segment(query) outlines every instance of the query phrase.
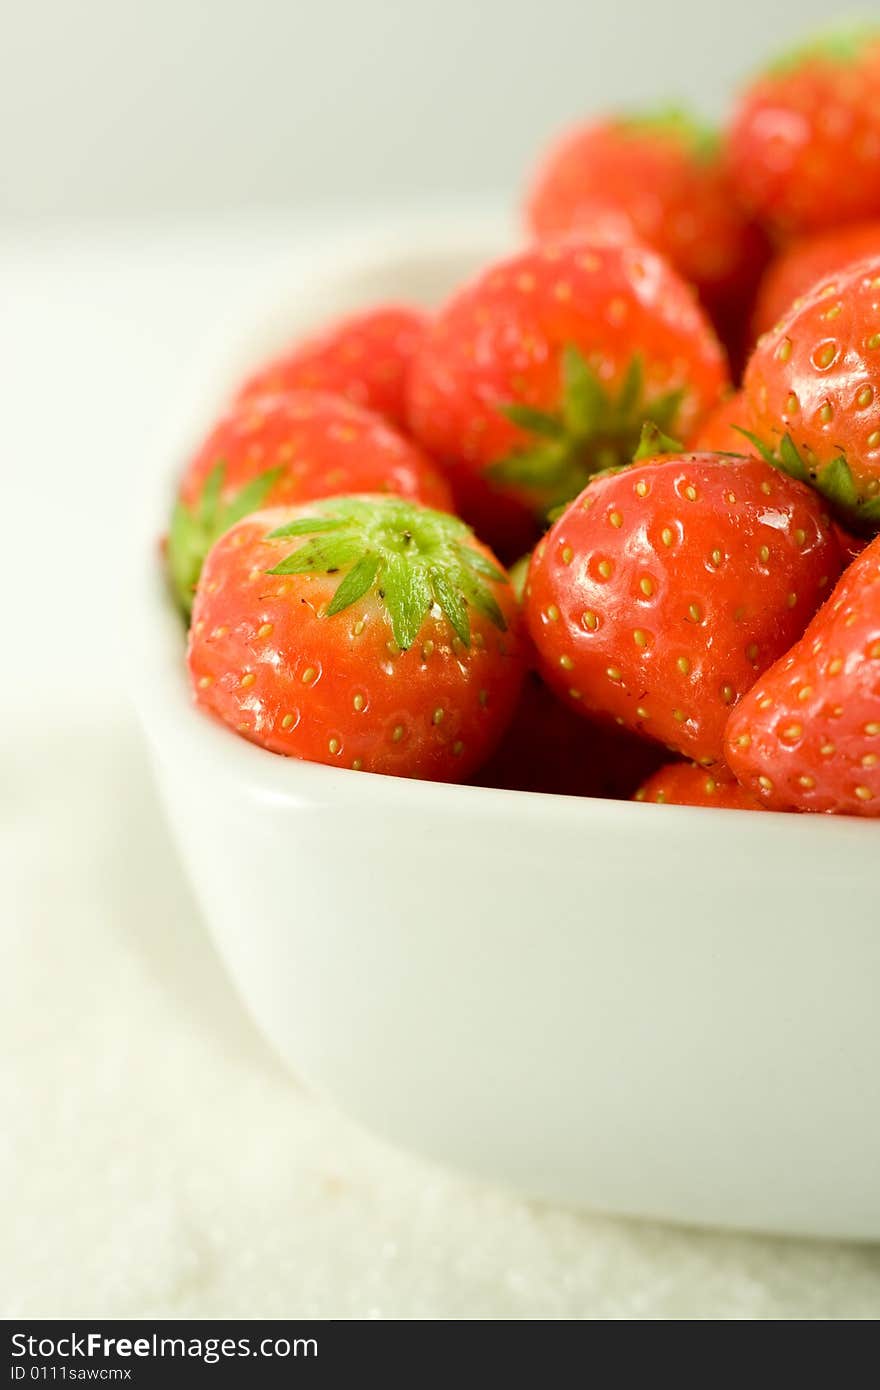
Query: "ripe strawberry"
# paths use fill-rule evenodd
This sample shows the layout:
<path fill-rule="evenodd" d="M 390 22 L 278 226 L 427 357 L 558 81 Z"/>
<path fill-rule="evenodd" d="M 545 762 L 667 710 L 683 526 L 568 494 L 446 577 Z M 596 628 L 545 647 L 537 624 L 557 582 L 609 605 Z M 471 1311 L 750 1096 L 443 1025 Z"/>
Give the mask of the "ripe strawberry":
<path fill-rule="evenodd" d="M 719 404 L 696 432 L 689 446 L 694 452 L 743 454 L 749 450 L 748 441 L 740 429 L 747 426 L 749 418 L 743 391 L 737 391 Z"/>
<path fill-rule="evenodd" d="M 424 333 L 427 317 L 420 311 L 404 305 L 386 305 L 347 317 L 267 363 L 245 382 L 239 393 L 239 399 L 303 388 L 324 391 L 343 396 L 355 404 L 373 410 L 398 427 L 404 425 L 405 383 L 410 363 Z"/>
<path fill-rule="evenodd" d="M 819 610 L 799 642 L 764 674 L 731 717 L 726 742 L 729 764 L 740 781 L 770 808 L 880 816 L 880 537 L 847 568 L 827 603 Z"/>
<path fill-rule="evenodd" d="M 529 672 L 512 722 L 492 757 L 481 769 L 476 780 L 480 785 L 532 792 L 625 799 L 657 765 L 662 753 L 651 743 L 617 727 L 588 720 L 563 705 L 534 671 Z"/>
<path fill-rule="evenodd" d="M 534 792 L 627 799 L 639 782 L 659 765 L 661 755 L 655 745 L 612 724 L 589 720 L 560 703 L 537 673 L 538 656 L 525 634 L 529 668 L 514 718 L 496 751 L 476 779 L 480 785 Z M 519 602 L 522 606 L 531 555 L 527 553 L 509 568 L 509 580 Z"/>
<path fill-rule="evenodd" d="M 218 536 L 244 515 L 268 505 L 288 505 L 339 493 L 389 491 L 440 509 L 451 509 L 451 497 L 446 483 L 418 448 L 375 415 L 336 397 L 317 392 L 303 391 L 241 403 L 230 410 L 215 426 L 191 460 L 183 476 L 168 538 L 168 563 L 175 591 L 184 611 L 188 611 L 205 554 Z"/>
<path fill-rule="evenodd" d="M 770 331 L 794 305 L 795 301 L 806 296 L 819 281 L 828 282 L 839 272 L 856 260 L 880 256 L 880 221 L 871 221 L 837 228 L 800 239 L 781 251 L 768 267 L 761 280 L 752 314 L 752 336 L 755 341 L 764 333 Z"/>
<path fill-rule="evenodd" d="M 880 29 L 860 28 L 834 33 L 809 43 L 781 59 L 744 91 L 729 134 L 731 165 L 742 202 L 779 235 L 789 237 L 880 215 L 880 104 L 876 98 L 880 81 Z"/>
<path fill-rule="evenodd" d="M 689 287 L 654 252 L 629 246 L 599 245 L 575 238 L 531 249 L 493 266 L 455 296 L 434 320 L 413 363 L 409 383 L 409 421 L 417 440 L 446 465 L 459 508 L 472 519 L 474 479 L 482 491 L 479 521 L 491 538 L 492 493 L 514 501 L 520 515 L 558 505 L 578 492 L 592 472 L 630 460 L 646 417 L 675 435 L 688 436 L 717 401 L 727 382 L 723 354 Z"/>
<path fill-rule="evenodd" d="M 763 805 L 740 785 L 726 767 L 719 765 L 710 770 L 692 763 L 683 762 L 666 764 L 644 782 L 632 798 L 637 801 L 659 804 L 746 810 L 764 810 Z"/>
<path fill-rule="evenodd" d="M 850 529 L 872 532 L 880 525 L 880 261 L 879 257 L 852 264 L 827 283 L 820 282 L 758 345 L 746 370 L 745 389 L 755 443 L 769 461 L 819 490 Z"/>
<path fill-rule="evenodd" d="M 758 459 L 706 454 L 679 454 L 659 458 L 593 481 L 553 526 L 534 553 L 526 586 L 526 619 L 546 679 L 571 707 L 613 718 L 700 762 L 721 758 L 724 727 L 731 709 L 757 678 L 799 636 L 841 564 L 836 541 L 816 495 Z"/>
<path fill-rule="evenodd" d="M 271 751 L 337 766 L 435 780 L 464 781 L 488 756 L 514 713 L 523 671 L 524 644 L 518 607 L 508 581 L 490 553 L 457 518 L 395 498 L 361 497 L 329 498 L 311 505 L 259 512 L 242 520 L 216 542 L 206 559 L 195 600 L 189 643 L 189 668 L 196 701 L 247 738 Z"/>
<path fill-rule="evenodd" d="M 612 117 L 578 126 L 564 135 L 541 164 L 529 194 L 527 212 L 530 228 L 542 239 L 578 230 L 630 242 L 639 241 L 660 252 L 683 277 L 694 284 L 709 312 L 727 311 L 752 295 L 767 254 L 765 239 L 737 202 L 721 146 L 715 134 L 677 109 L 642 115 Z"/>

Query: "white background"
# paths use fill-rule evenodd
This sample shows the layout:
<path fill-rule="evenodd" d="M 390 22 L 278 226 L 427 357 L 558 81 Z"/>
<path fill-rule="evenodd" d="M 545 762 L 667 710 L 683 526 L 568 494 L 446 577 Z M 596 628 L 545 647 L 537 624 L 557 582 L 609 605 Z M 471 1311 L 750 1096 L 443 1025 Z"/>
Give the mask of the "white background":
<path fill-rule="evenodd" d="M 724 5 L 695 0 L 274 0 L 4 0 L 0 68 L 0 216 L 222 213 L 282 206 L 313 215 L 316 206 L 356 212 L 367 203 L 508 192 L 520 183 L 524 166 L 561 122 L 597 108 L 683 100 L 720 116 L 728 90 L 772 51 L 836 12 L 829 0 L 744 0 Z"/>
<path fill-rule="evenodd" d="M 0 442 L 4 507 L 0 570 L 4 624 L 0 655 L 0 1224 L 0 1313 L 9 1316 L 443 1316 L 661 1318 L 872 1317 L 880 1307 L 880 1256 L 875 1250 L 688 1232 L 554 1211 L 459 1179 L 381 1147 L 299 1091 L 256 1039 L 219 970 L 174 856 L 123 693 L 127 623 L 124 582 L 144 479 L 159 464 L 151 442 L 178 405 L 184 382 L 271 298 L 276 277 L 297 258 L 307 278 L 334 234 L 380 227 L 391 206 L 514 200 L 528 159 L 562 120 L 596 108 L 684 97 L 720 113 L 729 82 L 830 7 L 816 0 L 737 4 L 470 0 L 285 3 L 281 0 L 35 0 L 3 3 L 0 51 Z"/>

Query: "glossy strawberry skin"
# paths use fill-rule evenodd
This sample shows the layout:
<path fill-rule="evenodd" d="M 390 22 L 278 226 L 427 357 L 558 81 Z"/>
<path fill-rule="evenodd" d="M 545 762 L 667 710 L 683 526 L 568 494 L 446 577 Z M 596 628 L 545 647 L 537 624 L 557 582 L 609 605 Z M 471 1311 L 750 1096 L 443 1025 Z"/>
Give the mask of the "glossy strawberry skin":
<path fill-rule="evenodd" d="M 749 419 L 744 393 L 738 390 L 717 406 L 695 433 L 688 447 L 695 452 L 742 454 L 751 450 L 748 441 L 738 427 L 747 428 Z"/>
<path fill-rule="evenodd" d="M 216 424 L 192 458 L 180 482 L 180 500 L 188 507 L 196 504 L 209 474 L 221 462 L 224 470 L 221 498 L 230 499 L 240 488 L 268 470 L 279 469 L 278 475 L 262 502 L 264 506 L 292 505 L 328 495 L 363 492 L 391 492 L 442 510 L 451 510 L 451 497 L 444 479 L 420 449 L 373 413 L 325 392 L 302 390 L 240 402 Z"/>
<path fill-rule="evenodd" d="M 841 567 L 837 542 L 816 496 L 758 459 L 695 454 L 666 456 L 593 481 L 554 525 L 534 553 L 527 580 L 525 607 L 528 629 L 539 654 L 543 676 L 572 708 L 607 716 L 700 762 L 721 760 L 727 716 L 758 676 L 798 638 Z"/>
<path fill-rule="evenodd" d="M 701 147 L 696 131 L 678 129 L 675 119 L 669 121 L 605 120 L 579 126 L 564 135 L 541 164 L 528 197 L 527 214 L 531 230 L 541 239 L 579 230 L 627 242 L 641 242 L 662 254 L 685 279 L 695 284 L 710 313 L 740 303 L 752 293 L 768 254 L 764 237 L 738 204 L 722 152 Z"/>
<path fill-rule="evenodd" d="M 870 257 L 880 257 L 880 220 L 837 228 L 800 239 L 782 249 L 766 270 L 760 283 L 752 315 L 752 334 L 754 342 L 763 334 L 772 330 L 794 305 L 795 301 L 806 296 L 819 281 L 828 282 L 854 261 Z"/>
<path fill-rule="evenodd" d="M 880 82 L 880 39 L 866 40 L 845 62 L 816 48 L 799 61 L 795 59 L 757 79 L 742 95 L 728 136 L 732 168 L 741 200 L 780 237 L 790 237 L 880 215 L 880 103 L 876 100 Z"/>
<path fill-rule="evenodd" d="M 827 603 L 819 610 L 798 644 L 763 675 L 731 717 L 726 738 L 728 761 L 740 782 L 770 808 L 880 816 L 880 537 L 848 567 Z"/>
<path fill-rule="evenodd" d="M 870 500 L 880 494 L 880 261 L 879 257 L 853 264 L 827 282 L 821 282 L 760 341 L 749 362 L 744 381 L 752 431 L 773 450 L 787 433 L 807 466 L 822 468 L 843 455 L 849 465 L 859 497 Z"/>
<path fill-rule="evenodd" d="M 239 392 L 239 400 L 285 391 L 305 389 L 325 391 L 344 397 L 354 404 L 372 410 L 399 428 L 404 424 L 406 378 L 410 363 L 424 333 L 427 318 L 421 311 L 405 305 L 384 305 L 343 319 L 265 364 L 244 383 Z"/>
<path fill-rule="evenodd" d="M 646 780 L 634 795 L 634 800 L 650 803 L 712 808 L 758 811 L 766 809 L 761 803 L 739 784 L 727 768 L 719 765 L 710 770 L 688 762 L 666 764 Z"/>
<path fill-rule="evenodd" d="M 314 514 L 314 506 L 268 510 L 247 517 L 218 539 L 205 561 L 194 605 L 187 655 L 196 703 L 248 739 L 273 752 L 345 768 L 435 780 L 464 781 L 488 757 L 509 722 L 519 694 L 525 658 L 518 604 L 506 580 L 489 585 L 507 623 L 503 632 L 474 610 L 470 646 L 465 648 L 442 616 L 427 614 L 416 641 L 404 652 L 396 644 L 388 617 L 374 592 L 332 617 L 326 612 L 341 579 L 338 573 L 274 575 L 267 573 L 296 547 L 297 541 L 267 538 L 275 528 Z M 474 549 L 492 563 L 491 552 L 474 540 Z"/>
<path fill-rule="evenodd" d="M 502 412 L 512 403 L 547 413 L 559 409 L 565 349 L 574 347 L 608 390 L 619 389 L 635 356 L 642 362 L 647 399 L 680 388 L 683 397 L 674 418 L 662 426 L 678 437 L 689 435 L 718 400 L 728 382 L 723 353 L 691 290 L 655 252 L 630 246 L 598 245 L 578 237 L 530 249 L 490 267 L 455 296 L 432 322 L 410 371 L 408 419 L 412 432 L 429 454 L 442 461 L 464 515 L 470 489 L 482 488 L 482 515 L 474 525 L 491 521 L 491 492 L 509 498 L 525 514 L 536 502 L 529 490 L 498 478 L 496 466 L 530 445 L 529 435 Z"/>

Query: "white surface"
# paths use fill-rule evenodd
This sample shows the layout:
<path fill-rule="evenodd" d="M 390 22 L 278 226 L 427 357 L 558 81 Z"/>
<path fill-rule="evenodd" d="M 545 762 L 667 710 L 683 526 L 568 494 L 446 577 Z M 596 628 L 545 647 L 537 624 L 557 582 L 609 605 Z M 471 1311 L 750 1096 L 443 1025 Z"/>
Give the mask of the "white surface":
<path fill-rule="evenodd" d="M 434 199 L 518 187 L 528 162 L 563 122 L 600 108 L 691 101 L 714 115 L 722 111 L 730 88 L 768 54 L 833 13 L 829 0 L 743 0 L 735 7 L 708 6 L 701 0 L 615 0 L 545 0 L 539 5 L 496 0 L 361 0 L 150 0 L 32 0 L 8 9 L 0 52 L 0 215 L 155 215 L 162 212 L 229 213 L 244 207 L 376 206 L 401 197 Z"/>
<path fill-rule="evenodd" d="M 213 325 L 220 336 L 288 256 L 284 235 L 202 235 L 141 242 L 3 248 L 0 365 L 4 381 L 4 482 L 11 517 L 0 553 L 2 591 L 23 605 L 4 647 L 0 801 L 0 1096 L 5 1114 L 0 1141 L 1 1310 L 5 1315 L 235 1315 L 868 1318 L 880 1312 L 880 1255 L 875 1249 L 726 1236 L 573 1215 L 451 1178 L 365 1138 L 291 1083 L 254 1036 L 217 967 L 175 863 L 116 684 L 114 652 L 125 618 L 116 581 L 126 525 L 113 521 L 145 464 L 144 429 Z"/>

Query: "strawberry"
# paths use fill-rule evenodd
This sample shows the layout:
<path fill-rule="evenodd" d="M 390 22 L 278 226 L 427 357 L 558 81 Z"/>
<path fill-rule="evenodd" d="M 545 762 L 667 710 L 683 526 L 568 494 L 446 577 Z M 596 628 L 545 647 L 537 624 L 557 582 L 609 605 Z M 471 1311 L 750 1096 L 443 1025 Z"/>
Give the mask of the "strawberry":
<path fill-rule="evenodd" d="M 576 229 L 629 242 L 640 241 L 661 253 L 682 276 L 694 284 L 710 314 L 719 311 L 725 316 L 752 294 L 767 254 L 764 237 L 737 202 L 718 136 L 682 112 L 675 109 L 640 115 L 614 117 L 583 124 L 566 133 L 545 158 L 533 182 L 527 205 L 528 224 L 539 237 L 556 236 Z"/>
<path fill-rule="evenodd" d="M 213 428 L 191 460 L 182 478 L 168 538 L 168 564 L 175 592 L 184 611 L 188 611 L 205 554 L 218 536 L 247 513 L 268 505 L 288 505 L 338 493 L 389 491 L 443 510 L 452 507 L 448 486 L 420 450 L 377 416 L 336 397 L 317 392 L 303 391 L 246 402 L 233 407 Z"/>
<path fill-rule="evenodd" d="M 457 518 L 392 497 L 333 497 L 306 506 L 261 511 L 240 521 L 217 541 L 206 558 L 194 605 L 187 658 L 196 702 L 250 740 L 271 751 L 346 768 L 437 780 L 464 781 L 488 757 L 514 712 L 523 673 L 524 645 L 517 603 L 506 576 L 490 553 Z"/>
<path fill-rule="evenodd" d="M 726 740 L 728 764 L 745 787 L 771 808 L 880 816 L 880 541 L 877 537 L 846 570 L 826 604 L 817 613 L 799 642 L 763 675 L 730 718 Z"/>
<path fill-rule="evenodd" d="M 747 439 L 741 431 L 747 426 L 749 418 L 743 391 L 736 391 L 719 404 L 695 433 L 689 447 L 695 452 L 743 454 L 748 448 Z"/>
<path fill-rule="evenodd" d="M 821 282 L 760 341 L 747 366 L 745 389 L 755 445 L 770 462 L 821 491 L 848 529 L 872 533 L 880 524 L 880 256 L 851 265 L 827 282 Z"/>
<path fill-rule="evenodd" d="M 665 765 L 646 780 L 636 792 L 632 799 L 648 803 L 747 810 L 764 810 L 762 804 L 739 784 L 727 768 L 720 764 L 710 771 L 694 763 L 680 762 Z"/>
<path fill-rule="evenodd" d="M 494 754 L 478 774 L 479 785 L 526 791 L 595 797 L 628 798 L 640 781 L 657 766 L 660 756 L 656 746 L 613 725 L 605 725 L 588 720 L 563 705 L 534 671 L 528 673 L 512 723 Z"/>
<path fill-rule="evenodd" d="M 759 676 L 800 634 L 841 565 L 837 544 L 816 494 L 758 459 L 706 454 L 672 454 L 594 480 L 556 522 L 535 551 L 527 579 L 525 607 L 528 628 L 540 658 L 542 675 L 572 708 L 609 717 L 699 762 L 720 760 L 727 715 Z"/>
<path fill-rule="evenodd" d="M 422 312 L 404 305 L 386 305 L 347 317 L 267 363 L 246 381 L 239 393 L 239 399 L 252 399 L 256 396 L 303 388 L 325 391 L 345 397 L 355 404 L 373 410 L 398 427 L 404 424 L 405 382 L 410 363 L 424 332 L 426 317 Z"/>
<path fill-rule="evenodd" d="M 492 539 L 492 492 L 516 505 L 516 513 L 541 512 L 576 495 L 592 472 L 630 460 L 646 417 L 673 434 L 688 436 L 718 400 L 727 382 L 723 353 L 691 290 L 661 258 L 647 249 L 572 239 L 531 249 L 494 265 L 452 298 L 430 326 L 409 374 L 409 420 L 412 431 L 427 451 L 445 463 L 457 503 L 468 519 L 474 518 L 474 481 L 480 491 L 480 525 Z"/>
<path fill-rule="evenodd" d="M 731 165 L 740 197 L 746 205 L 779 236 L 789 237 L 880 216 L 880 47 L 880 30 L 865 27 L 840 31 L 815 40 L 780 59 L 745 89 L 734 116 L 729 139 Z"/>
<path fill-rule="evenodd" d="M 781 251 L 768 267 L 761 280 L 752 313 L 752 336 L 755 341 L 764 333 L 772 330 L 799 298 L 805 297 L 818 281 L 829 282 L 841 270 L 856 260 L 880 256 L 880 220 L 841 227 L 799 239 Z"/>

